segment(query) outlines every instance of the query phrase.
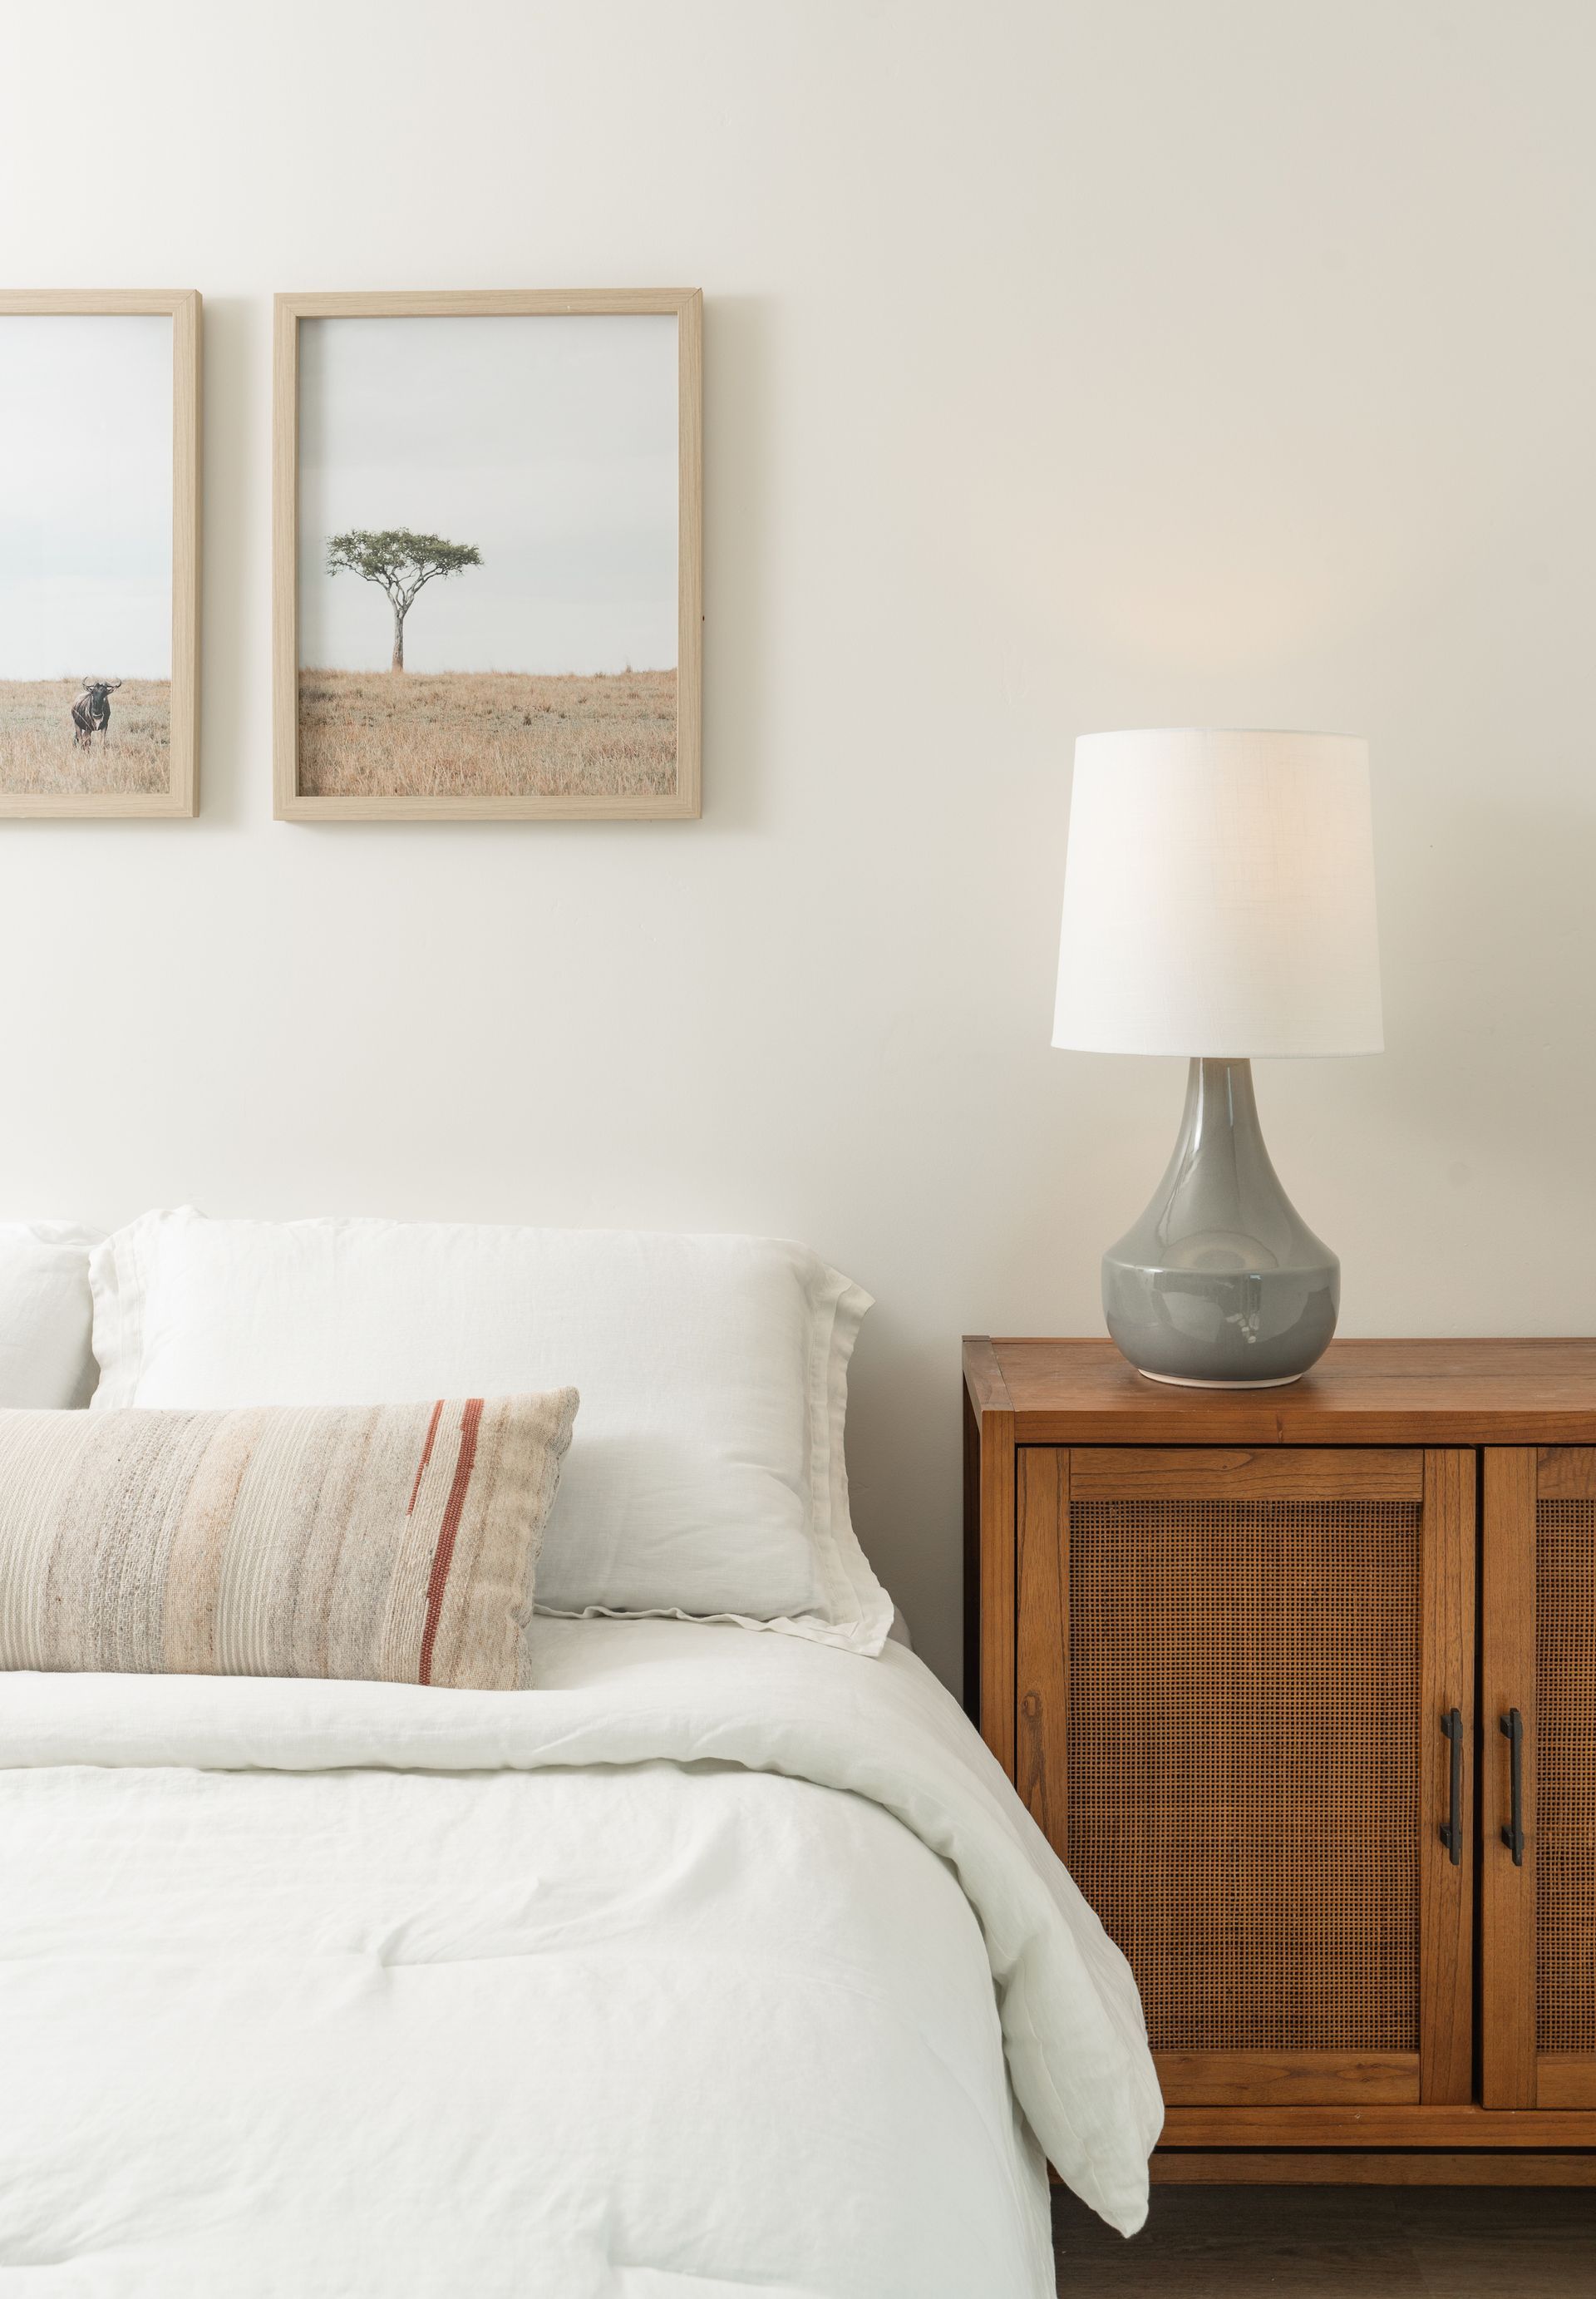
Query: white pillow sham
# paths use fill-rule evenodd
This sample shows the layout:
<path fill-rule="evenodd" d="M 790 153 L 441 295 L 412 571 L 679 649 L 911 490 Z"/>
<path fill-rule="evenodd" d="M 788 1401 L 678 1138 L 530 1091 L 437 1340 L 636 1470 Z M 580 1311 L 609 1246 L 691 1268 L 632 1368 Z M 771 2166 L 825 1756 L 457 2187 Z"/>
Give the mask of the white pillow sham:
<path fill-rule="evenodd" d="M 91 1308 L 87 1257 L 102 1233 L 66 1221 L 0 1222 L 0 1408 L 81 1407 L 87 1404 L 95 1384 L 95 1364 L 90 1345 Z"/>
<path fill-rule="evenodd" d="M 112 1236 L 93 1257 L 94 1340 L 102 1374 L 93 1407 L 367 1404 L 451 1395 L 527 1393 L 570 1383 L 583 1397 L 582 1433 L 568 1456 L 539 1564 L 536 1610 L 553 1613 L 666 1614 L 770 1628 L 873 1654 L 881 1648 L 893 1609 L 861 1551 L 850 1521 L 842 1444 L 848 1359 L 869 1296 L 799 1245 L 758 1239 L 330 1219 L 296 1221 L 209 1220 L 191 1208 L 149 1214 Z"/>

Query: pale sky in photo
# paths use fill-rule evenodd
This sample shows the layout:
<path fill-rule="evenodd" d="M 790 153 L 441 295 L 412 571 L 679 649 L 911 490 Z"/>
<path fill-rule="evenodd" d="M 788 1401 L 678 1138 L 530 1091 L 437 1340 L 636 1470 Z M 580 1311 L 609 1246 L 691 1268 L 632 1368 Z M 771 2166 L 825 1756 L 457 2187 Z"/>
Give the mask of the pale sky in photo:
<path fill-rule="evenodd" d="M 405 622 L 408 669 L 591 673 L 674 668 L 677 658 L 677 325 L 672 315 L 311 320 L 300 322 L 299 662 L 309 668 L 386 669 L 392 658 L 393 617 L 384 591 L 350 573 L 327 574 L 327 538 L 348 529 L 408 527 L 477 547 L 484 563 L 425 586 Z"/>
<path fill-rule="evenodd" d="M 67 317 L 0 316 L 0 677 L 27 680 L 98 676 L 164 678 L 170 676 L 172 529 L 172 321 L 165 316 L 142 315 Z"/>

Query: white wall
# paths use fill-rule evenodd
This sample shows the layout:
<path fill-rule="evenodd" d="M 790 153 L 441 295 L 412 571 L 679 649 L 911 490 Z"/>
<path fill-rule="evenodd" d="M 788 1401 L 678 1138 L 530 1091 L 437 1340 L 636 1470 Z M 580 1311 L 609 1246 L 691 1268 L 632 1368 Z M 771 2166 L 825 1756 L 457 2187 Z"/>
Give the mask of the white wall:
<path fill-rule="evenodd" d="M 1071 735 L 1079 728 L 1190 720 L 1354 729 L 1373 740 L 1390 1050 L 1381 1060 L 1264 1067 L 1260 1092 L 1277 1159 L 1304 1213 L 1343 1252 L 1349 1332 L 1588 1332 L 1596 1319 L 1591 1033 L 1596 918 L 1596 780 L 1588 685 L 1596 600 L 1596 178 L 1589 140 L 1596 12 L 1570 0 L 275 0 L 269 8 L 62 1 L 9 19 L 0 125 L 6 286 L 197 285 L 208 304 L 203 816 L 194 825 L 0 826 L 0 1208 L 120 1219 L 152 1203 L 754 1229 L 806 1237 L 880 1296 L 860 1350 L 850 1447 L 859 1521 L 936 1666 L 957 1669 L 957 1334 L 1096 1329 L 1096 1257 L 1151 1191 L 1178 1114 L 1178 1066 L 1054 1055 L 1047 1045 Z M 273 824 L 269 800 L 269 295 L 276 288 L 700 283 L 707 293 L 707 810 L 701 825 L 310 828 Z"/>

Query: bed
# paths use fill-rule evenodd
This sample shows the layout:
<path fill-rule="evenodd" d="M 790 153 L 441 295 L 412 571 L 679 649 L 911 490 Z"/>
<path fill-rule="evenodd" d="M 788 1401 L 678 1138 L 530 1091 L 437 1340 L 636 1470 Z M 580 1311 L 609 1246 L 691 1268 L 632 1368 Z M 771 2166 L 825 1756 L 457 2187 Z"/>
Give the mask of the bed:
<path fill-rule="evenodd" d="M 1115 2227 L 1139 2225 L 1161 2110 L 1130 1974 L 950 1696 L 901 1643 L 860 1650 L 860 1633 L 763 1633 L 732 1618 L 606 1617 L 593 1606 L 528 1627 L 531 1690 L 484 1692 L 397 1682 L 12 1669 L 0 1674 L 0 2293 L 527 2295 L 527 2299 L 696 2299 L 754 2289 L 783 2299 L 1038 2299 L 1054 2289 L 1046 2162 Z"/>

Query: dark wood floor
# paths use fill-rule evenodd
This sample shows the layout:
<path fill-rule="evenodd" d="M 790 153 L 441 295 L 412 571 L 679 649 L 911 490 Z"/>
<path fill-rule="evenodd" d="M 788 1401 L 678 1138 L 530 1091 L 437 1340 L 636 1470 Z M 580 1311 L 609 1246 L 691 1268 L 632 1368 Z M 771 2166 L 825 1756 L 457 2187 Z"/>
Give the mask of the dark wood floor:
<path fill-rule="evenodd" d="M 1596 2299 L 1596 2188 L 1154 2187 L 1149 2225 L 1127 2243 L 1065 2193 L 1054 2193 L 1058 2291 L 1071 2299 Z"/>

